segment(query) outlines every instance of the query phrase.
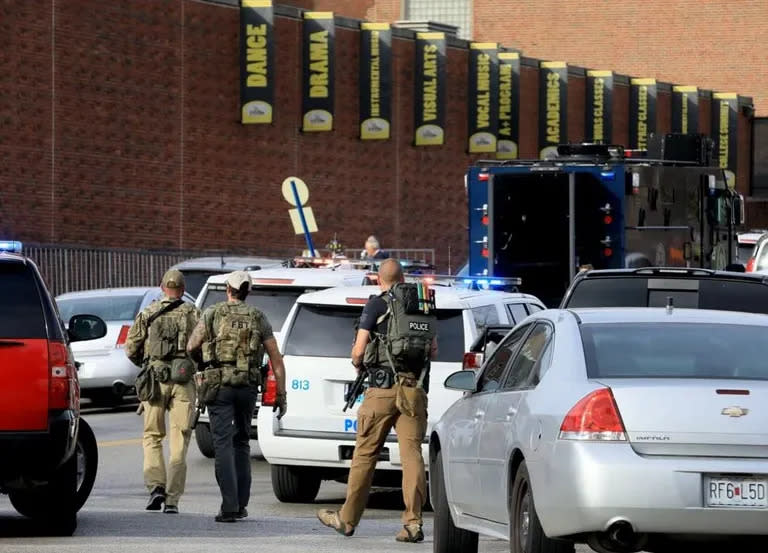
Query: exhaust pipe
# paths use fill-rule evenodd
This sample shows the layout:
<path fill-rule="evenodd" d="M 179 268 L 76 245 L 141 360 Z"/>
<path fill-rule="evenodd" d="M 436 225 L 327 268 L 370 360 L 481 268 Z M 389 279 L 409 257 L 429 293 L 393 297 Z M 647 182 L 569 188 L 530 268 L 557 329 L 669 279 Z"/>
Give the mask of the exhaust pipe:
<path fill-rule="evenodd" d="M 124 382 L 120 380 L 116 380 L 112 385 L 112 392 L 113 396 L 117 399 L 121 399 L 125 394 L 127 390 L 127 386 Z"/>
<path fill-rule="evenodd" d="M 592 534 L 588 540 L 588 545 L 596 551 L 600 553 L 635 553 L 641 551 L 647 543 L 648 539 L 647 534 L 639 534 L 635 532 L 631 524 L 625 520 L 620 520 L 611 524 L 606 532 Z"/>

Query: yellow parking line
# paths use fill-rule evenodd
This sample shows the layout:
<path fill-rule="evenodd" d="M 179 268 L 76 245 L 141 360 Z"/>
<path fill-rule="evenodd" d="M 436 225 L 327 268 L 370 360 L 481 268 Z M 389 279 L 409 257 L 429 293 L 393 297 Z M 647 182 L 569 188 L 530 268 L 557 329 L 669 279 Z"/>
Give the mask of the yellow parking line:
<path fill-rule="evenodd" d="M 106 441 L 102 441 L 97 443 L 98 447 L 111 447 L 120 446 L 142 444 L 142 438 L 135 438 L 133 439 L 118 440 Z"/>

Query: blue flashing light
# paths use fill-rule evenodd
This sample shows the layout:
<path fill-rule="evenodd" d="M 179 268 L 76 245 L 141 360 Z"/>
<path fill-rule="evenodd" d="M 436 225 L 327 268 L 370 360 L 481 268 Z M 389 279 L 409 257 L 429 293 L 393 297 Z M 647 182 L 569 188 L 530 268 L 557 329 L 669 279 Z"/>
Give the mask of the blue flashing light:
<path fill-rule="evenodd" d="M 490 280 L 489 283 L 492 286 L 500 286 L 504 285 L 504 282 L 500 280 L 494 279 L 495 280 Z"/>
<path fill-rule="evenodd" d="M 611 181 L 615 180 L 615 172 L 613 171 L 604 171 L 600 173 L 600 176 L 603 181 Z"/>
<path fill-rule="evenodd" d="M 466 278 L 463 281 L 464 284 L 472 284 L 474 281 L 472 279 Z"/>
<path fill-rule="evenodd" d="M 0 252 L 22 253 L 22 243 L 18 241 L 0 241 Z"/>

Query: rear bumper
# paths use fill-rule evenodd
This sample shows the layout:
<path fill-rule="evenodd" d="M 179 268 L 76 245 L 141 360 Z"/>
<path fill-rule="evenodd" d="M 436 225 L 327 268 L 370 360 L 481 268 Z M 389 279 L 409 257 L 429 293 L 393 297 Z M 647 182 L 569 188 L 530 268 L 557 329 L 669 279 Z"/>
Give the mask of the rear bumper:
<path fill-rule="evenodd" d="M 603 531 L 618 520 L 628 520 L 636 532 L 670 534 L 714 534 L 767 535 L 766 521 L 768 509 L 705 507 L 704 476 L 710 474 L 768 474 L 768 460 L 709 458 L 640 456 L 627 444 L 603 443 L 584 443 L 561 441 L 540 461 L 528 459 L 537 512 L 547 536 L 556 536 Z"/>
<path fill-rule="evenodd" d="M 66 410 L 50 415 L 48 432 L 0 432 L 0 488 L 22 488 L 31 486 L 35 483 L 47 481 L 53 472 L 74 453 L 76 443 L 78 419 L 72 411 Z"/>
<path fill-rule="evenodd" d="M 115 382 L 120 382 L 129 387 L 134 386 L 136 377 L 141 370 L 127 358 L 122 350 L 116 350 L 108 355 L 92 356 L 76 356 L 76 360 L 81 364 L 78 370 L 78 377 L 81 389 L 81 395 L 87 396 L 87 390 L 95 389 L 111 388 Z"/>

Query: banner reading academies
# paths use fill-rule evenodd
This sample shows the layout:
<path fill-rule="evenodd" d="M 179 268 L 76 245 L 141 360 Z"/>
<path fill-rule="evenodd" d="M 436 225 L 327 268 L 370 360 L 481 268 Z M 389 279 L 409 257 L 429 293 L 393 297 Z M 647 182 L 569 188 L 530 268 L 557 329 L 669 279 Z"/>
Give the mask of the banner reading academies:
<path fill-rule="evenodd" d="M 241 124 L 257 124 L 272 123 L 273 115 L 274 76 L 273 15 L 272 0 L 242 0 L 240 12 L 240 72 Z"/>
<path fill-rule="evenodd" d="M 468 127 L 469 133 L 468 151 L 472 153 L 489 152 L 495 152 L 497 148 L 497 142 L 498 118 L 497 114 L 498 104 L 498 72 L 497 43 L 471 43 L 469 53 Z"/>
<path fill-rule="evenodd" d="M 591 71 L 587 71 L 587 88 L 585 130 L 585 140 L 589 142 L 611 144 L 612 140 L 613 75 L 611 71 Z"/>
<path fill-rule="evenodd" d="M 544 158 L 557 153 L 557 145 L 567 142 L 567 87 L 568 81 L 567 64 L 563 62 L 540 62 L 539 118 L 539 130 L 540 158 Z"/>
<path fill-rule="evenodd" d="M 333 127 L 334 87 L 334 47 L 335 29 L 333 12 L 304 12 L 303 31 L 303 45 L 302 130 L 306 132 L 323 131 L 331 131 Z"/>
<path fill-rule="evenodd" d="M 445 74 L 446 43 L 444 32 L 419 32 L 416 37 L 415 60 L 415 145 L 419 146 L 430 145 L 440 145 L 444 144 Z"/>
<path fill-rule="evenodd" d="M 366 140 L 390 139 L 391 117 L 391 90 L 392 86 L 391 63 L 391 32 L 390 25 L 386 23 L 368 23 L 362 22 L 360 36 L 360 69 L 359 73 L 360 109 L 360 139 Z"/>
<path fill-rule="evenodd" d="M 517 159 L 518 155 L 519 134 L 520 56 L 517 52 L 500 52 L 498 56 L 499 64 L 498 70 L 499 74 L 499 91 L 497 159 Z"/>

